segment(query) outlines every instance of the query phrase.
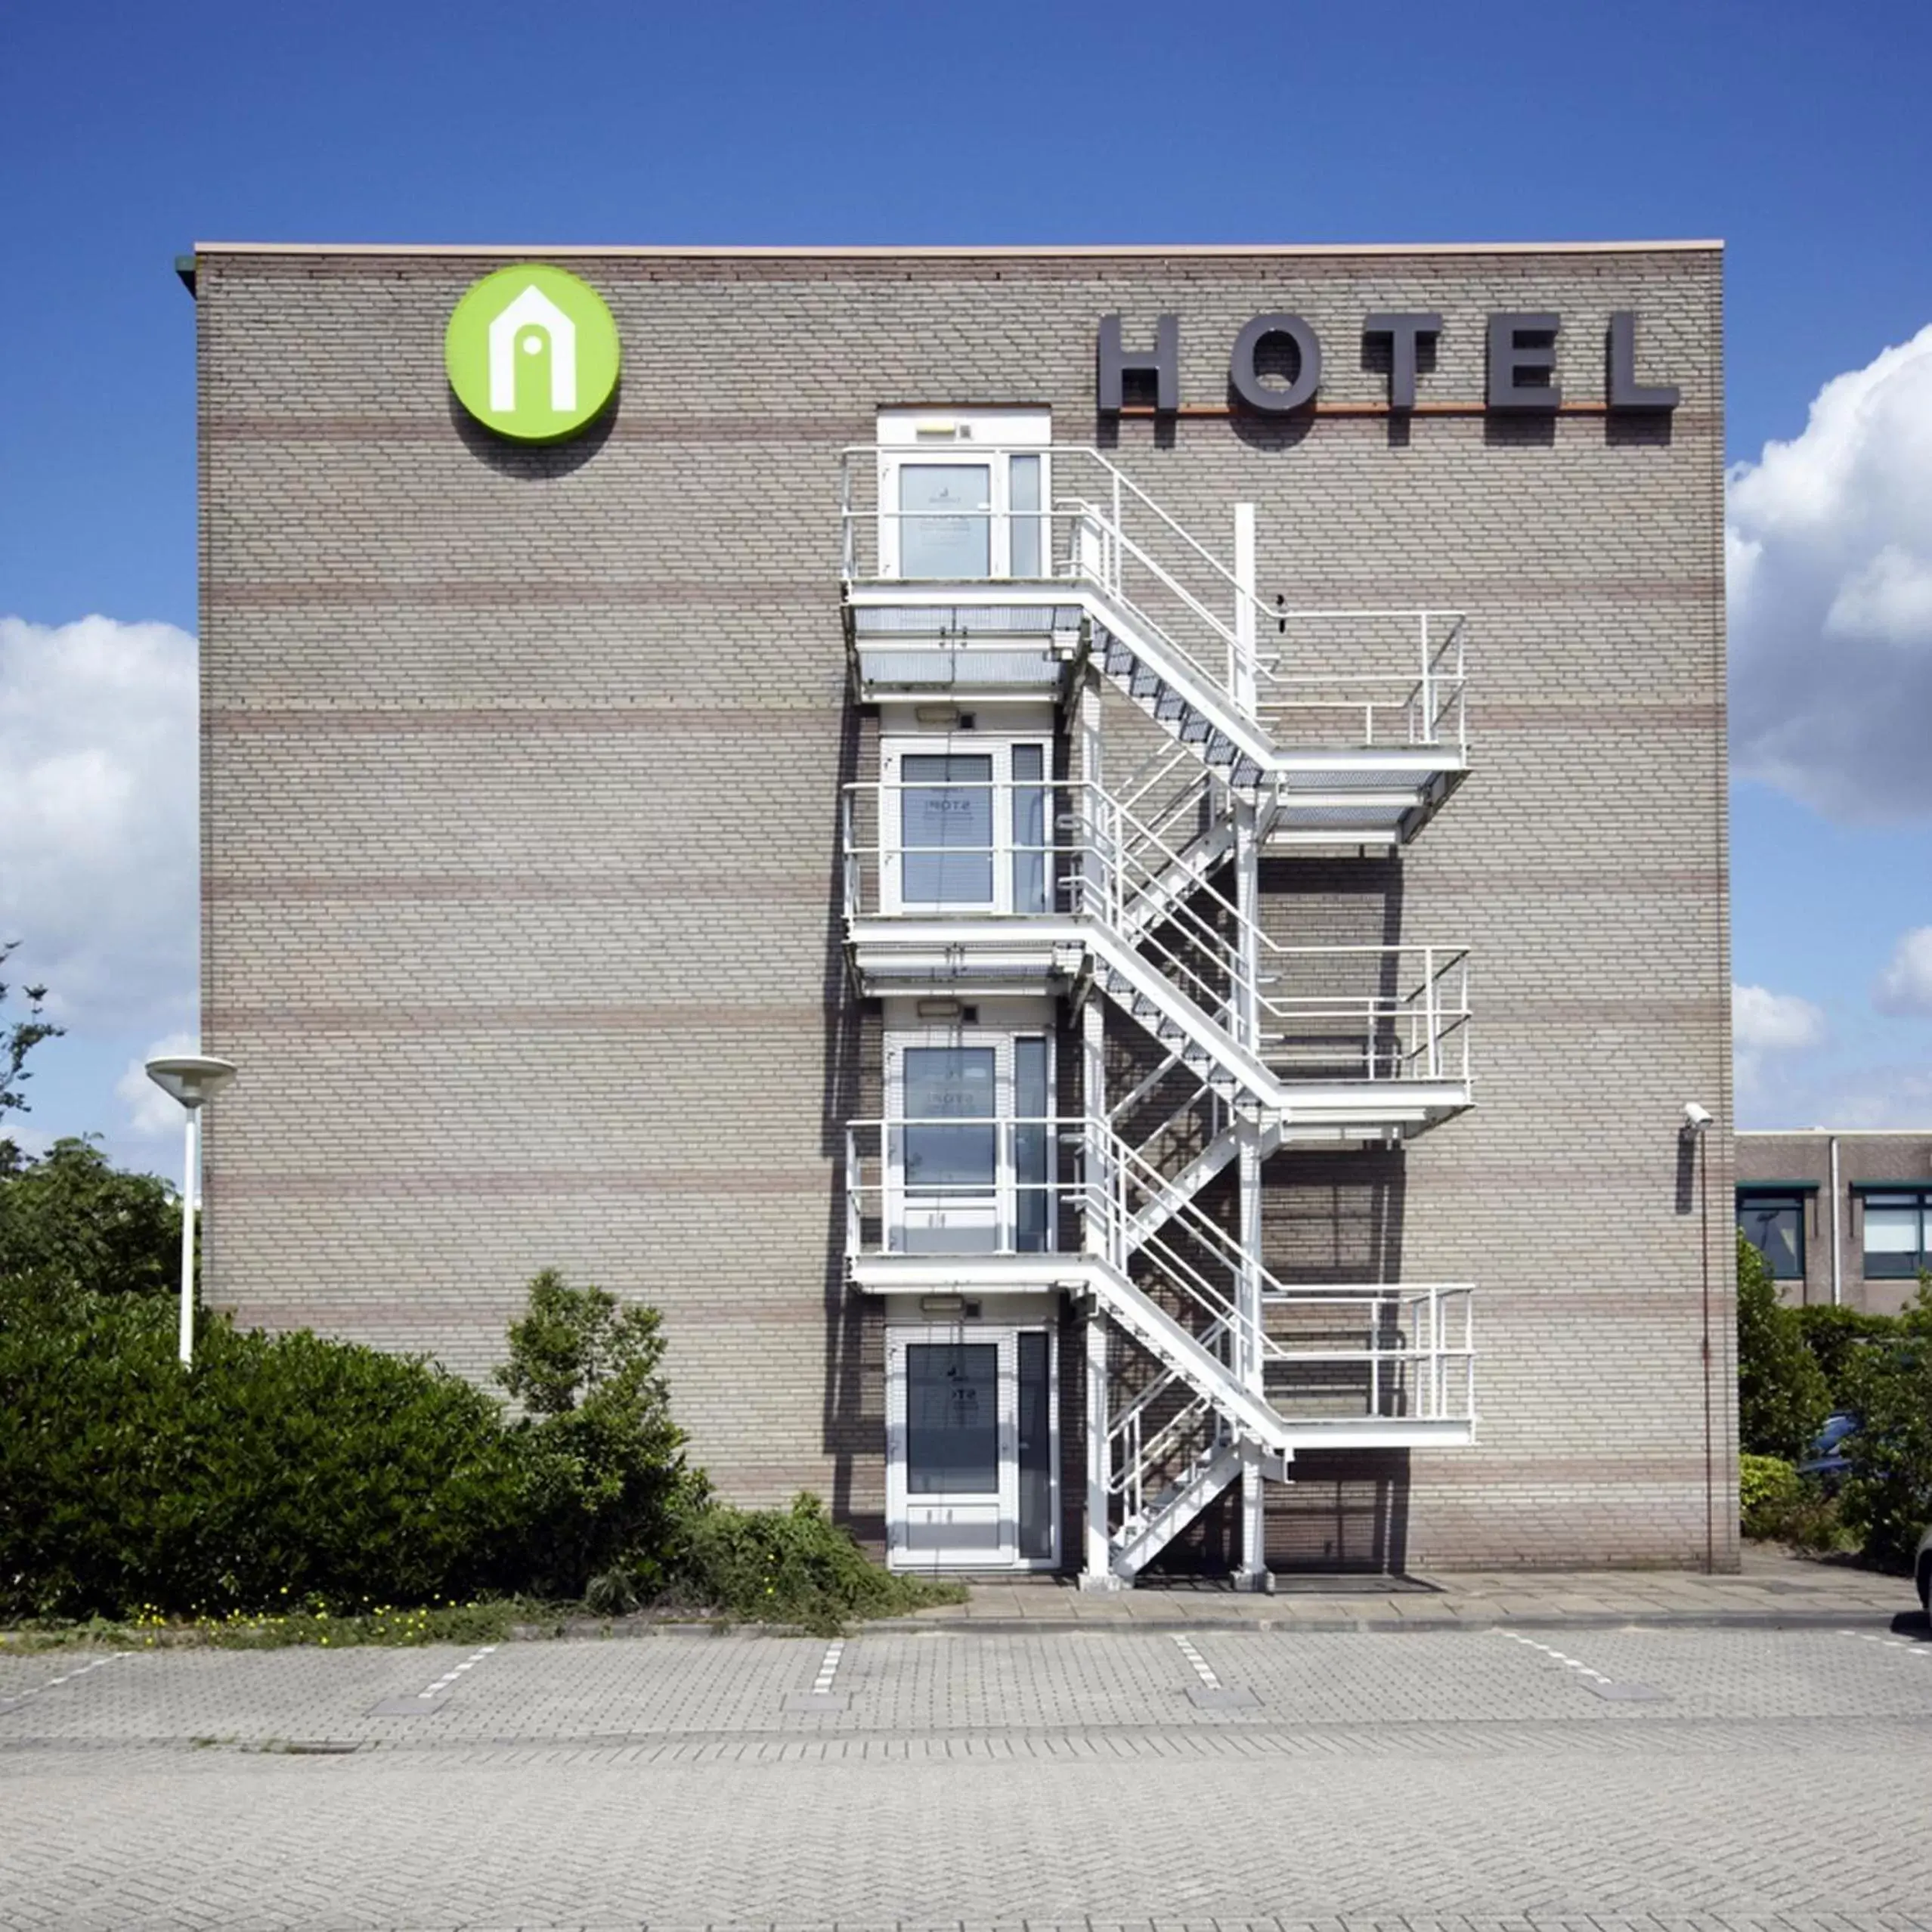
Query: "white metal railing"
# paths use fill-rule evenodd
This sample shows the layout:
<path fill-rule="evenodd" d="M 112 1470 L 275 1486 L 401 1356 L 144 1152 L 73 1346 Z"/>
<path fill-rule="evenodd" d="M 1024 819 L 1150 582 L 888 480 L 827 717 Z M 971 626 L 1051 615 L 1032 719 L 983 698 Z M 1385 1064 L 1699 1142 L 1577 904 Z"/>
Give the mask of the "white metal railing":
<path fill-rule="evenodd" d="M 1287 1284 L 1279 1280 L 1194 1203 L 1178 1204 L 1156 1234 L 1135 1233 L 1138 1206 L 1166 1187 L 1166 1179 L 1095 1116 L 970 1118 L 952 1115 L 917 1119 L 873 1119 L 848 1123 L 846 1147 L 847 1243 L 849 1258 L 924 1253 L 969 1258 L 1054 1253 L 1072 1240 L 1167 1310 L 1239 1384 L 1249 1377 L 1318 1368 L 1350 1376 L 1346 1392 L 1364 1405 L 1358 1413 L 1435 1421 L 1473 1419 L 1472 1288 L 1467 1284 Z M 930 1126 L 983 1132 L 990 1155 L 986 1180 L 930 1182 L 908 1171 L 907 1132 Z M 1116 1420 L 1122 1425 L 1137 1407 L 1142 1422 L 1178 1379 L 1171 1369 L 1149 1385 Z M 1320 1317 L 1319 1333 L 1304 1339 L 1271 1330 L 1270 1316 Z M 1147 1438 L 1135 1435 L 1136 1454 L 1145 1453 Z"/>
<path fill-rule="evenodd" d="M 1310 730 L 1340 724 L 1340 742 L 1362 745 L 1451 746 L 1466 757 L 1465 619 L 1460 612 L 1423 609 L 1293 610 L 1264 599 L 1098 450 L 1088 445 L 945 444 L 943 460 L 992 467 L 1020 457 L 1045 462 L 1054 486 L 1036 508 L 999 504 L 932 510 L 903 510 L 882 500 L 884 481 L 897 463 L 935 460 L 931 448 L 858 444 L 840 451 L 841 572 L 844 584 L 994 581 L 992 564 L 1017 559 L 1038 564 L 1039 574 L 1004 579 L 1020 584 L 1087 583 L 1103 593 L 1150 645 L 1255 719 L 1280 743 L 1306 743 Z M 905 571 L 907 534 L 923 527 L 976 528 L 984 526 L 984 567 L 962 577 L 926 577 Z"/>
<path fill-rule="evenodd" d="M 1227 1422 L 1204 1397 L 1195 1395 L 1163 1420 L 1158 1412 L 1178 1398 L 1175 1386 L 1180 1379 L 1171 1371 L 1164 1371 L 1110 1420 L 1107 1441 L 1107 1486 L 1110 1494 L 1119 1499 L 1123 1525 L 1135 1524 L 1147 1514 L 1150 1489 L 1156 1496 L 1203 1456 L 1230 1439 Z"/>
<path fill-rule="evenodd" d="M 853 782 L 844 788 L 842 857 L 847 918 L 1065 916 L 1094 920 L 1148 961 L 1200 1014 L 1286 1079 L 1468 1082 L 1471 1020 L 1467 949 L 1429 945 L 1283 946 L 1206 881 L 1205 873 L 1104 788 L 1083 781 Z M 968 816 L 989 831 L 990 843 L 906 843 L 895 803 L 906 793 L 985 794 L 986 809 Z M 943 903 L 906 893 L 908 856 L 972 865 L 988 882 L 984 902 Z M 1044 793 L 1054 807 L 1039 841 L 1010 836 L 1021 807 L 1032 813 Z"/>
<path fill-rule="evenodd" d="M 1008 1255 L 1057 1252 L 1068 1235 L 1062 1210 L 1082 1205 L 1082 1183 L 1063 1177 L 1067 1136 L 1078 1136 L 1079 1122 L 1058 1116 L 974 1116 L 949 1114 L 859 1119 L 848 1123 L 846 1132 L 847 1243 L 848 1256 L 912 1253 Z M 969 1134 L 983 1147 L 986 1178 L 959 1181 L 922 1175 L 921 1129 Z"/>

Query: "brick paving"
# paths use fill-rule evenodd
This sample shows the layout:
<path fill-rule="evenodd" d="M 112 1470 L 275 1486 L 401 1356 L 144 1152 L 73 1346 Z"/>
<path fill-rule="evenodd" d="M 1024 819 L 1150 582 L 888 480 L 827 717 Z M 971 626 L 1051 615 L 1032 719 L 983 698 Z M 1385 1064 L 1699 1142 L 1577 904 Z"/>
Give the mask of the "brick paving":
<path fill-rule="evenodd" d="M 1889 1618 L 1914 1612 L 1918 1604 L 1910 1580 L 1747 1545 L 1740 1572 L 1728 1574 L 1627 1570 L 1416 1572 L 1400 1578 L 1280 1576 L 1271 1595 L 1243 1593 L 1218 1581 L 1148 1583 L 1137 1590 L 1091 1594 L 1062 1578 L 1034 1578 L 973 1584 L 968 1603 L 916 1613 L 920 1624 L 1050 1629 L 1101 1627 L 1184 1627 L 1221 1625 L 1310 1630 L 1482 1627 L 1496 1623 L 1643 1623 L 1796 1626 Z"/>
<path fill-rule="evenodd" d="M 1932 1774 L 1932 1636 L 1867 1622 L 1834 1630 L 1584 1625 L 1532 1635 L 1501 1628 L 1378 1633 L 1203 1628 L 1190 1639 L 1200 1663 L 1249 1701 L 1201 1705 L 1195 1661 L 1159 1629 L 862 1630 L 832 1659 L 823 1641 L 745 1634 L 392 1651 L 59 1652 L 0 1657 L 0 1928 L 560 1927 L 1018 1928 L 1181 1926 L 1675 1932 L 1894 1932 L 1932 1924 L 1932 1842 L 1922 1828 Z"/>

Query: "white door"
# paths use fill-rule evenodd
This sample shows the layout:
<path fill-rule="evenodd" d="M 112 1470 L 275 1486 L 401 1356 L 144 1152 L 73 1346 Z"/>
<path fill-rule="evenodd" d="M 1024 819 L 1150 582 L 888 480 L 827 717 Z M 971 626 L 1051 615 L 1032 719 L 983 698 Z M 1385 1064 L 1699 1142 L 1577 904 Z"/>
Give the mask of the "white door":
<path fill-rule="evenodd" d="M 994 579 L 1041 580 L 1051 570 L 1048 514 L 1048 455 L 1044 448 L 1008 448 L 983 439 L 958 439 L 950 429 L 929 439 L 921 434 L 912 447 L 881 449 L 879 460 L 881 577 L 890 580 L 974 582 Z"/>
<path fill-rule="evenodd" d="M 893 1328 L 887 1334 L 887 1504 L 889 1559 L 896 1568 L 1046 1568 L 1058 1555 L 1057 1411 L 1053 1382 L 1053 1336 L 1046 1329 L 992 1328 L 963 1324 Z"/>
<path fill-rule="evenodd" d="M 890 741 L 882 748 L 880 823 L 881 909 L 887 914 L 1046 915 L 1054 909 L 1054 870 L 1046 740 L 991 740 L 971 732 L 936 733 Z"/>
<path fill-rule="evenodd" d="M 1057 1221 L 1051 1046 L 1048 1036 L 956 1027 L 892 1033 L 886 1042 L 887 1107 L 885 1212 L 888 1251 L 904 1253 L 1042 1253 L 1054 1249 Z"/>

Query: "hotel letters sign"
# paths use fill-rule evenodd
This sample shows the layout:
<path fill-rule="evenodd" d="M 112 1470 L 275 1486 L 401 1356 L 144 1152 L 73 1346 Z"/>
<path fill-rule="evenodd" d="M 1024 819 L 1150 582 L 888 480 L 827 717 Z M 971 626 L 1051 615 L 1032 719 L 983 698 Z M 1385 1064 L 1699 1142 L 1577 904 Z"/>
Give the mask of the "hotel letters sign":
<path fill-rule="evenodd" d="M 1297 314 L 1272 313 L 1255 316 L 1240 330 L 1231 351 L 1228 379 L 1231 401 L 1242 409 L 1274 416 L 1307 410 L 1317 402 L 1323 375 L 1323 343 L 1314 326 Z M 1488 411 L 1519 414 L 1556 412 L 1564 405 L 1556 353 L 1562 318 L 1551 312 L 1506 311 L 1486 317 L 1486 382 L 1481 407 Z M 1150 378 L 1155 413 L 1169 415 L 1179 410 L 1179 317 L 1169 314 L 1157 318 L 1151 347 L 1129 348 L 1124 345 L 1121 317 L 1117 313 L 1101 317 L 1097 340 L 1097 400 L 1101 414 L 1116 416 L 1123 410 L 1126 377 Z M 1392 413 L 1417 409 L 1421 351 L 1442 334 L 1444 321 L 1438 313 L 1407 311 L 1370 313 L 1361 327 L 1363 345 L 1386 343 L 1389 361 L 1386 407 Z M 1680 402 L 1677 386 L 1641 385 L 1635 376 L 1639 317 L 1624 310 L 1608 317 L 1602 405 L 1612 413 L 1668 414 Z M 1263 372 L 1264 346 L 1279 361 L 1280 345 L 1292 346 L 1293 370 L 1283 377 Z"/>

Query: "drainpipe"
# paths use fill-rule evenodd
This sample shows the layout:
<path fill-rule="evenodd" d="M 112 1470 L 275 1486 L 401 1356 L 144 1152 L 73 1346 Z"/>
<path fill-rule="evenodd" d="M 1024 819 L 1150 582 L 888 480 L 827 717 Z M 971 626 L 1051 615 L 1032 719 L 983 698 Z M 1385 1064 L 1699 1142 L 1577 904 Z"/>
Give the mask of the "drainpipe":
<path fill-rule="evenodd" d="M 1838 1138 L 1834 1133 L 1829 1139 L 1829 1182 L 1831 1200 L 1830 1219 L 1831 1264 L 1831 1300 L 1834 1308 L 1842 1305 L 1842 1255 L 1841 1223 L 1840 1150 Z"/>

